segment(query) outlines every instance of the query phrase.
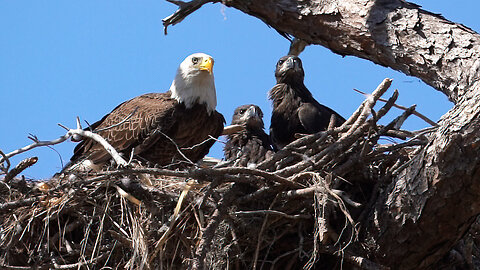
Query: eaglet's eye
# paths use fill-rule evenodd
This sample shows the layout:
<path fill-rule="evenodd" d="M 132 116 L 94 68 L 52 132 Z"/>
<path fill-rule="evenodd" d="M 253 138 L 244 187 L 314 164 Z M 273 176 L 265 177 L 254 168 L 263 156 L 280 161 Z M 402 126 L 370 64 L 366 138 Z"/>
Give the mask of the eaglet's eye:
<path fill-rule="evenodd" d="M 199 62 L 199 58 L 197 57 L 193 57 L 192 59 L 192 63 L 195 64 L 197 64 Z"/>

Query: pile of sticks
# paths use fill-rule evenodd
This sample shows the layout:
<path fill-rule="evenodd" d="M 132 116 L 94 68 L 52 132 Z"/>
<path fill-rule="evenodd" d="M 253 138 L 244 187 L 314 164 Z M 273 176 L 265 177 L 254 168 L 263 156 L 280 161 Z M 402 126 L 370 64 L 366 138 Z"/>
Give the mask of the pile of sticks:
<path fill-rule="evenodd" d="M 358 256 L 355 251 L 359 227 L 374 199 L 377 190 L 400 172 L 428 142 L 428 135 L 435 127 L 413 132 L 400 129 L 403 123 L 411 114 L 418 114 L 413 106 L 386 125 L 379 125 L 378 121 L 394 106 L 398 95 L 397 91 L 375 112 L 374 106 L 392 83 L 386 78 L 342 126 L 311 135 L 302 136 L 253 169 L 240 167 L 215 167 L 209 168 L 194 166 L 186 170 L 171 170 L 133 166 L 116 156 L 115 149 L 108 149 L 120 166 L 96 173 L 61 174 L 46 182 L 32 182 L 16 177 L 21 170 L 18 166 L 9 170 L 8 157 L 48 143 L 35 140 L 33 145 L 2 156 L 1 163 L 4 179 L 0 184 L 0 269 L 47 269 L 100 268 L 104 267 L 132 269 L 328 269 L 349 265 L 366 269 L 381 269 L 381 266 Z M 75 135 L 92 136 L 78 126 L 56 141 L 63 141 Z M 401 142 L 382 144 L 383 138 Z"/>

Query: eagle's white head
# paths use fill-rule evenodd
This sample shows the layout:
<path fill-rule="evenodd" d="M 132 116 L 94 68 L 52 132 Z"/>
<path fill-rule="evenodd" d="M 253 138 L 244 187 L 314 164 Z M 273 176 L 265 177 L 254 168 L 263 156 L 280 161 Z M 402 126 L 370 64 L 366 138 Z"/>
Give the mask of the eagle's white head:
<path fill-rule="evenodd" d="M 205 104 L 209 113 L 213 112 L 216 107 L 216 91 L 214 82 L 213 67 L 214 61 L 212 57 L 203 53 L 196 53 L 187 57 L 180 65 L 170 88 L 171 93 L 171 97 L 184 104 L 187 108 L 190 108 L 197 103 L 201 104 Z"/>

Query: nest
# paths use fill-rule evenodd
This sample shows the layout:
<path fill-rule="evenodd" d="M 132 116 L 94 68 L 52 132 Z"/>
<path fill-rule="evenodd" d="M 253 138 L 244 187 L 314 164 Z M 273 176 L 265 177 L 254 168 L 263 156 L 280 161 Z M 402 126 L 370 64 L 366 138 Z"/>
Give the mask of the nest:
<path fill-rule="evenodd" d="M 434 128 L 413 132 L 399 129 L 405 119 L 415 112 L 414 107 L 409 108 L 389 124 L 384 126 L 376 124 L 395 104 L 397 92 L 375 113 L 372 108 L 391 83 L 386 79 L 361 105 L 343 126 L 299 138 L 253 169 L 232 167 L 208 168 L 195 166 L 185 170 L 170 170 L 140 167 L 119 169 L 113 168 L 97 173 L 60 175 L 46 182 L 30 182 L 7 173 L 6 181 L 0 183 L 0 266 L 4 269 L 69 269 L 77 268 L 154 269 L 328 269 L 352 266 L 368 269 L 383 268 L 368 260 L 359 260 L 355 254 L 359 225 L 368 215 L 378 190 L 384 186 L 407 165 L 428 141 L 427 136 Z M 387 143 L 382 138 L 401 138 L 402 143 Z"/>

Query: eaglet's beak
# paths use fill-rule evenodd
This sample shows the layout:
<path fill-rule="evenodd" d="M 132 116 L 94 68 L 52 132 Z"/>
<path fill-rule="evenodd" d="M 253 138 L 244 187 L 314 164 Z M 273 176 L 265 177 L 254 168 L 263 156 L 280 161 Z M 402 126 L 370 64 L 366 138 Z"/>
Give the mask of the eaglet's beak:
<path fill-rule="evenodd" d="M 280 71 L 282 72 L 286 72 L 290 70 L 297 72 L 301 71 L 301 67 L 299 61 L 296 59 L 292 57 L 289 57 L 283 64 L 281 67 Z"/>
<path fill-rule="evenodd" d="M 243 117 L 245 122 L 246 122 L 247 126 L 252 127 L 254 127 L 263 128 L 264 124 L 259 112 L 254 106 L 251 106 L 245 113 Z"/>
<path fill-rule="evenodd" d="M 249 107 L 249 108 L 246 113 L 246 116 L 249 118 L 255 117 L 256 118 L 260 118 L 258 113 L 255 107 L 253 106 Z"/>
<path fill-rule="evenodd" d="M 200 71 L 201 70 L 205 70 L 212 74 L 213 70 L 213 63 L 214 63 L 212 58 L 211 57 L 207 57 L 203 59 L 199 66 Z"/>

